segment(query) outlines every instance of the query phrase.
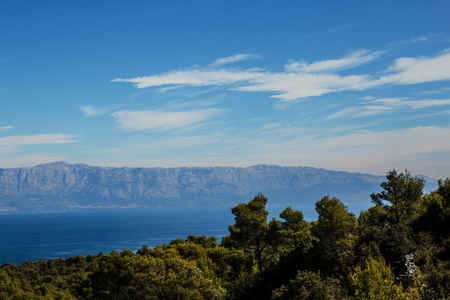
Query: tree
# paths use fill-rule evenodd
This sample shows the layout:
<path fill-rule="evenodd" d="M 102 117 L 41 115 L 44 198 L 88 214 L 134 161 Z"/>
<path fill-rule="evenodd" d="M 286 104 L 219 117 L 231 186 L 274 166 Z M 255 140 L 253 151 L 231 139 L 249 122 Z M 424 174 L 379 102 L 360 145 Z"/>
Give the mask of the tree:
<path fill-rule="evenodd" d="M 284 220 L 281 224 L 281 229 L 280 233 L 283 238 L 285 243 L 290 246 L 291 250 L 299 246 L 301 241 L 305 238 L 310 236 L 309 225 L 307 221 L 303 219 L 303 212 L 294 210 L 289 206 L 280 213 L 280 217 Z"/>
<path fill-rule="evenodd" d="M 362 211 L 359 217 L 358 239 L 356 248 L 359 262 L 363 262 L 370 257 L 383 257 L 389 261 L 394 262 L 399 260 L 405 255 L 414 250 L 414 241 L 411 239 L 412 231 L 408 225 L 403 223 L 392 225 L 392 214 L 383 206 L 379 204 L 370 208 L 366 211 Z"/>
<path fill-rule="evenodd" d="M 253 252 L 259 269 L 260 271 L 263 267 L 264 262 L 269 258 L 265 254 L 270 246 L 267 236 L 269 225 L 267 221 L 268 212 L 265 208 L 268 199 L 261 194 L 258 194 L 254 199 L 249 201 L 248 204 L 241 203 L 231 209 L 233 215 L 235 215 L 235 224 L 230 224 L 229 229 L 230 234 L 224 237 L 221 244 L 228 247 L 232 247 Z"/>
<path fill-rule="evenodd" d="M 440 227 L 442 228 L 441 237 L 445 239 L 450 236 L 450 179 L 448 177 L 443 181 L 442 179 L 438 181 L 438 185 L 437 194 L 441 196 L 441 200 L 439 204 L 439 211 L 438 213 L 439 219 L 437 220 Z"/>
<path fill-rule="evenodd" d="M 334 300 L 346 298 L 344 292 L 339 285 L 338 280 L 331 278 L 321 279 L 320 272 L 304 271 L 298 271 L 297 276 L 288 283 L 290 284 L 283 285 L 272 292 L 271 300 L 298 300 L 319 299 Z"/>
<path fill-rule="evenodd" d="M 412 227 L 417 231 L 422 231 L 430 233 L 433 237 L 435 242 L 440 243 L 442 240 L 450 237 L 450 195 L 445 198 L 445 186 L 450 192 L 450 180 L 447 179 L 445 185 L 440 181 L 438 190 L 432 192 L 428 195 L 424 196 L 421 202 L 421 213 L 412 223 Z"/>
<path fill-rule="evenodd" d="M 181 257 L 172 249 L 166 248 L 160 257 L 155 257 L 151 256 L 152 252 L 147 255 L 135 255 L 130 250 L 125 250 L 120 253 L 114 251 L 107 255 L 102 256 L 99 260 L 98 267 L 91 275 L 89 282 L 92 295 L 85 298 L 102 299 L 166 299 L 170 300 L 185 299 L 223 299 L 225 291 L 219 284 L 205 274 L 195 261 L 189 261 Z M 193 244 L 190 245 L 200 247 Z"/>
<path fill-rule="evenodd" d="M 328 269 L 333 272 L 345 268 L 351 259 L 356 238 L 357 220 L 354 214 L 348 211 L 346 206 L 336 198 L 330 198 L 327 196 L 316 202 L 316 210 L 318 214 L 318 220 L 312 222 L 311 232 L 314 237 L 318 239 L 318 252 L 319 258 L 324 264 L 324 269 Z"/>
<path fill-rule="evenodd" d="M 408 295 L 403 290 L 401 286 L 397 286 L 394 281 L 394 275 L 391 269 L 381 260 L 377 260 L 370 258 L 365 262 L 365 266 L 357 266 L 355 272 L 349 276 L 349 278 L 355 290 L 355 299 L 366 300 L 370 300 L 377 299 L 375 300 L 408 299 Z"/>
<path fill-rule="evenodd" d="M 135 266 L 137 259 L 141 259 L 141 257 L 134 257 L 133 253 L 129 250 L 125 250 L 120 253 L 113 251 L 109 254 L 101 257 L 98 262 L 98 268 L 90 275 L 89 283 L 95 299 L 127 299 L 134 298 L 141 292 L 136 288 L 135 279 L 136 275 Z"/>
<path fill-rule="evenodd" d="M 374 193 L 370 195 L 374 204 L 382 206 L 389 209 L 394 215 L 395 219 L 395 224 L 399 224 L 404 217 L 410 212 L 414 204 L 418 202 L 422 195 L 425 182 L 424 178 L 412 177 L 406 169 L 404 173 L 399 173 L 394 169 L 388 172 L 386 176 L 387 181 L 383 182 L 380 186 L 385 190 L 380 193 Z"/>
<path fill-rule="evenodd" d="M 219 244 L 217 242 L 217 238 L 213 236 L 209 237 L 207 237 L 204 235 L 197 236 L 192 234 L 191 234 L 187 237 L 186 242 L 187 243 L 193 243 L 201 246 L 206 249 L 209 248 L 214 248 L 219 246 Z"/>
<path fill-rule="evenodd" d="M 208 257 L 212 260 L 213 264 L 212 268 L 217 276 L 222 281 L 221 285 L 227 288 L 227 289 L 232 287 L 236 280 L 242 280 L 247 273 L 246 272 L 252 269 L 253 263 L 254 261 L 251 253 L 244 253 L 244 251 L 232 248 L 218 247 L 213 248 L 208 248 L 207 251 Z"/>
<path fill-rule="evenodd" d="M 225 294 L 225 290 L 212 280 L 204 276 L 204 273 L 198 268 L 194 262 L 190 262 L 186 260 L 178 258 L 163 259 L 163 268 L 156 271 L 156 275 L 144 273 L 144 277 L 154 294 L 158 296 L 158 299 L 171 299 L 175 300 L 180 299 L 223 299 Z M 158 261 L 161 259 L 154 259 Z"/>
<path fill-rule="evenodd" d="M 432 267 L 426 277 L 426 283 L 422 299 L 430 300 L 435 299 L 450 299 L 450 261 L 445 262 L 441 261 L 439 263 Z"/>

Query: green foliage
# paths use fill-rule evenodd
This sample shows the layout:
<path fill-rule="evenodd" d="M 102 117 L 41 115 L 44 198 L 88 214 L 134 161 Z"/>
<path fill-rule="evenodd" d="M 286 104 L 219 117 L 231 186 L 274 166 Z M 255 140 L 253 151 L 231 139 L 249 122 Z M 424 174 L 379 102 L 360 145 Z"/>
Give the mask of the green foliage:
<path fill-rule="evenodd" d="M 370 227 L 376 227 L 381 226 L 379 225 L 385 226 L 391 223 L 392 223 L 389 214 L 388 210 L 380 204 L 376 204 L 376 205 L 370 208 L 366 211 L 362 211 L 358 219 L 361 226 Z"/>
<path fill-rule="evenodd" d="M 303 271 L 299 271 L 296 277 L 289 282 L 289 284 L 282 286 L 273 291 L 271 300 L 312 300 L 319 299 L 328 300 L 341 299 L 345 298 L 345 293 L 339 285 L 339 281 L 333 278 L 329 277 L 325 279 L 321 279 L 320 272 Z"/>
<path fill-rule="evenodd" d="M 422 208 L 422 214 L 413 222 L 412 227 L 417 231 L 421 231 L 419 230 L 430 232 L 434 238 L 436 242 L 438 242 L 443 239 L 450 237 L 450 181 L 447 177 L 446 181 L 438 180 L 438 189 L 430 194 L 424 197 L 421 204 Z"/>
<path fill-rule="evenodd" d="M 399 174 L 394 170 L 387 174 L 387 181 L 382 184 L 383 192 L 371 195 L 375 205 L 356 218 L 341 201 L 335 198 L 324 197 L 315 204 L 319 219 L 310 223 L 304 220 L 302 212 L 286 207 L 280 214 L 280 219 L 267 220 L 267 198 L 260 194 L 247 203 L 242 203 L 231 209 L 236 221 L 229 226 L 230 235 L 223 237 L 220 245 L 215 237 L 190 235 L 185 239 L 178 238 L 169 243 L 150 248 L 144 244 L 135 254 L 129 250 L 96 255 L 78 256 L 62 259 L 24 263 L 20 266 L 6 263 L 0 267 L 0 299 L 246 299 L 450 299 L 450 180 L 439 181 L 438 189 L 422 197 L 423 180 L 413 177 L 407 172 Z M 414 254 L 417 270 L 408 276 L 402 275 L 396 279 L 386 261 L 394 266 L 405 254 Z"/>
<path fill-rule="evenodd" d="M 318 220 L 312 223 L 311 231 L 313 235 L 318 241 L 317 254 L 319 255 L 323 270 L 333 272 L 345 272 L 345 268 L 353 258 L 353 252 L 355 244 L 358 221 L 354 214 L 348 211 L 346 206 L 336 198 L 330 199 L 327 195 L 316 203 L 316 210 L 318 214 Z"/>
<path fill-rule="evenodd" d="M 430 300 L 433 299 L 450 299 L 450 261 L 440 262 L 429 270 L 425 276 L 425 280 L 426 284 L 422 294 L 422 299 Z"/>
<path fill-rule="evenodd" d="M 395 223 L 398 224 L 411 213 L 414 204 L 418 202 L 423 193 L 423 189 L 425 184 L 425 180 L 421 178 L 411 176 L 409 172 L 405 169 L 405 173 L 399 173 L 399 175 L 395 169 L 388 172 L 386 176 L 387 181 L 383 182 L 380 186 L 385 190 L 380 193 L 371 194 L 372 202 L 377 205 L 381 205 L 389 209 L 389 210 L 393 215 L 395 219 Z"/>
<path fill-rule="evenodd" d="M 381 260 L 373 259 L 368 259 L 363 266 L 359 265 L 355 268 L 355 272 L 349 276 L 351 283 L 353 286 L 355 299 L 368 300 L 395 300 L 408 299 L 408 295 L 403 291 L 402 287 L 395 284 L 393 271 Z"/>
<path fill-rule="evenodd" d="M 251 270 L 253 265 L 253 260 L 252 255 L 241 250 L 230 248 L 220 247 L 216 247 L 207 249 L 208 258 L 209 257 L 213 263 L 213 269 L 215 273 L 222 281 L 223 285 L 227 286 L 232 284 L 234 280 L 242 280 L 249 270 Z"/>
<path fill-rule="evenodd" d="M 191 243 L 199 245 L 203 247 L 204 248 L 214 248 L 219 247 L 219 244 L 216 237 L 207 237 L 204 235 L 197 236 L 192 234 L 188 236 L 186 240 L 186 243 Z"/>
<path fill-rule="evenodd" d="M 405 255 L 416 249 L 414 242 L 411 237 L 413 232 L 410 227 L 404 224 L 391 225 L 381 224 L 378 226 L 369 226 L 362 224 L 359 229 L 359 237 L 356 248 L 358 253 L 357 254 L 358 260 L 360 263 L 369 257 L 383 257 L 387 260 L 393 262 L 400 260 Z"/>
<path fill-rule="evenodd" d="M 169 255 L 165 258 L 139 255 L 134 255 L 124 251 L 120 253 L 114 252 L 99 259 L 98 269 L 94 271 L 90 277 L 90 286 L 93 293 L 87 298 L 98 299 L 222 299 L 226 291 L 211 279 L 199 268 L 195 262 L 186 260 L 170 251 Z"/>
<path fill-rule="evenodd" d="M 303 214 L 301 211 L 297 211 L 293 210 L 289 205 L 280 214 L 280 218 L 284 220 L 281 224 L 281 229 L 279 233 L 283 240 L 283 244 L 288 246 L 292 250 L 301 245 L 302 241 L 310 237 L 310 227 L 308 222 L 303 219 Z"/>
<path fill-rule="evenodd" d="M 230 234 L 222 239 L 222 246 L 231 247 L 253 252 L 257 263 L 258 269 L 262 271 L 264 263 L 270 259 L 269 252 L 270 244 L 269 235 L 267 234 L 269 230 L 269 226 L 267 222 L 268 211 L 265 208 L 268 199 L 261 194 L 259 194 L 247 204 L 242 203 L 231 209 L 233 215 L 235 215 L 235 224 L 231 224 L 229 227 Z"/>
<path fill-rule="evenodd" d="M 62 259 L 32 262 L 25 262 L 22 266 L 5 263 L 0 269 L 0 299 L 28 299 L 77 299 L 77 294 L 82 282 L 86 279 L 90 270 L 95 264 L 95 260 L 89 265 L 83 256 L 75 256 L 64 260 Z"/>

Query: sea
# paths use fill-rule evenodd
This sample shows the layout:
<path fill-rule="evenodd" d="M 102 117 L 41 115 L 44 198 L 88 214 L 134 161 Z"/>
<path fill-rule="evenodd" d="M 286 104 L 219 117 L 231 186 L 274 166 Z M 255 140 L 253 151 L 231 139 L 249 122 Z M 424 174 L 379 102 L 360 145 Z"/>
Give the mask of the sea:
<path fill-rule="evenodd" d="M 127 249 L 135 252 L 145 244 L 150 248 L 167 243 L 177 238 L 185 239 L 189 234 L 211 236 L 215 236 L 220 243 L 223 236 L 228 235 L 228 225 L 234 223 L 234 217 L 231 213 L 231 208 L 227 206 L 217 207 L 169 207 L 113 209 L 93 209 L 50 212 L 0 212 L 0 265 L 6 262 L 14 264 L 21 264 L 26 261 L 36 261 L 46 259 L 66 258 L 78 255 L 96 255 L 101 252 L 106 253 Z M 317 220 L 317 215 L 312 204 L 310 205 L 292 205 L 292 208 L 303 212 L 304 218 L 308 221 Z M 284 210 L 285 206 L 279 205 L 267 205 L 266 208 L 269 212 L 268 220 L 279 217 L 279 213 Z M 359 209 L 354 208 L 355 215 L 359 215 Z M 368 205 L 362 205 L 361 209 L 367 209 Z"/>

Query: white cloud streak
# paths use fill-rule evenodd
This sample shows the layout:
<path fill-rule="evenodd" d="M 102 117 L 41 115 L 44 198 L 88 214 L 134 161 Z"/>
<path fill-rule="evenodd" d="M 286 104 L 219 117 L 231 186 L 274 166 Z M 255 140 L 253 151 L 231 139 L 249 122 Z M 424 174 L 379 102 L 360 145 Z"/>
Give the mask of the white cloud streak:
<path fill-rule="evenodd" d="M 261 55 L 257 54 L 240 54 L 232 56 L 218 59 L 216 61 L 211 64 L 211 66 L 221 66 L 227 64 L 229 64 L 244 60 L 252 59 L 256 59 L 261 58 Z"/>
<path fill-rule="evenodd" d="M 365 97 L 362 105 L 349 107 L 341 110 L 325 118 L 326 121 L 344 118 L 356 118 L 369 116 L 383 113 L 396 111 L 402 109 L 411 109 L 416 110 L 439 106 L 450 106 L 450 99 L 435 99 L 413 100 L 409 100 L 405 97 L 391 98 L 381 98 L 379 99 L 371 97 Z"/>
<path fill-rule="evenodd" d="M 143 88 L 172 85 L 179 86 L 223 86 L 240 91 L 251 92 L 271 92 L 276 93 L 272 97 L 285 101 L 290 101 L 305 97 L 317 96 L 334 92 L 354 90 L 364 90 L 384 85 L 397 84 L 413 84 L 436 81 L 450 80 L 450 51 L 448 50 L 437 56 L 433 57 L 410 58 L 406 57 L 397 59 L 392 66 L 384 72 L 388 75 L 377 76 L 369 74 L 353 75 L 341 75 L 330 72 L 353 67 L 369 62 L 379 57 L 383 52 L 372 52 L 365 50 L 358 50 L 341 59 L 321 61 L 309 64 L 292 62 L 285 68 L 292 72 L 272 72 L 256 69 L 242 71 L 238 70 L 221 68 L 200 68 L 182 71 L 175 71 L 158 75 L 126 79 L 120 78 L 111 81 L 116 82 L 127 82 L 134 83 L 136 87 Z"/>
<path fill-rule="evenodd" d="M 348 107 L 329 116 L 325 119 L 327 121 L 335 119 L 339 119 L 344 118 L 351 116 L 353 116 L 361 111 L 359 108 L 355 107 Z"/>
<path fill-rule="evenodd" d="M 64 134 L 39 134 L 37 135 L 22 135 L 2 137 L 0 139 L 0 155 L 12 155 L 16 153 L 18 147 L 25 146 L 29 146 L 43 144 L 61 144 L 77 142 L 74 135 Z"/>
<path fill-rule="evenodd" d="M 450 50 L 448 49 L 440 55 L 433 57 L 424 57 L 416 58 L 408 57 L 398 58 L 388 70 L 394 74 L 383 76 L 379 79 L 380 84 L 413 84 L 437 81 L 450 80 Z"/>
<path fill-rule="evenodd" d="M 128 131 L 151 130 L 164 131 L 193 125 L 211 118 L 221 113 L 224 110 L 216 109 L 206 109 L 202 110 L 184 111 L 168 112 L 159 110 L 139 111 L 130 111 L 126 110 L 113 113 L 112 115 L 121 128 Z"/>
<path fill-rule="evenodd" d="M 377 99 L 372 102 L 380 103 L 382 106 L 394 108 L 395 107 L 409 107 L 413 109 L 420 109 L 437 106 L 446 106 L 450 105 L 450 99 L 435 99 L 413 100 L 407 100 L 407 98 L 384 98 L 380 99 Z"/>
<path fill-rule="evenodd" d="M 285 66 L 285 70 L 289 72 L 326 72 L 339 70 L 352 68 L 357 66 L 374 60 L 381 56 L 385 52 L 381 51 L 375 52 L 371 52 L 367 50 L 357 50 L 340 59 L 332 60 L 328 60 L 320 61 L 309 64 L 305 62 L 297 62 L 293 61 Z"/>
<path fill-rule="evenodd" d="M 85 117 L 90 117 L 104 114 L 107 111 L 104 109 L 98 108 L 88 105 L 86 106 L 81 106 L 80 108 L 82 112 Z"/>
<path fill-rule="evenodd" d="M 66 134 L 39 134 L 37 135 L 23 135 L 4 137 L 0 138 L 0 147 L 15 147 L 24 145 L 45 144 L 54 144 L 71 143 L 76 142 L 74 135 Z"/>
<path fill-rule="evenodd" d="M 1 131 L 13 129 L 16 127 L 13 126 L 4 126 L 0 127 L 0 129 Z"/>
<path fill-rule="evenodd" d="M 424 42 L 428 41 L 432 36 L 433 35 L 427 35 L 429 36 L 424 36 L 414 37 L 410 39 L 401 41 L 393 42 L 387 44 L 388 47 L 399 46 L 410 44 L 412 44 Z"/>
<path fill-rule="evenodd" d="M 258 72 L 226 70 L 198 69 L 200 70 L 177 71 L 159 75 L 141 77 L 130 79 L 114 79 L 113 82 L 128 82 L 135 83 L 135 86 L 139 88 L 145 88 L 157 86 L 172 85 L 182 85 L 199 86 L 218 85 L 216 86 L 227 85 L 241 82 L 257 80 L 255 79 L 265 75 Z"/>

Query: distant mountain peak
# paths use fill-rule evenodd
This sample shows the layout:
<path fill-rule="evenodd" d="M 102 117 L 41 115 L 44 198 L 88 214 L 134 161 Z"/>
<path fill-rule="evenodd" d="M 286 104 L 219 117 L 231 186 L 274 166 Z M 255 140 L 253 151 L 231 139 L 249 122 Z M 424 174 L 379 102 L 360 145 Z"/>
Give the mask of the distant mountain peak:
<path fill-rule="evenodd" d="M 46 163 L 35 166 L 37 168 L 62 168 L 76 166 L 89 166 L 84 163 L 80 163 L 72 164 L 65 161 L 56 161 L 54 162 Z"/>
<path fill-rule="evenodd" d="M 193 206 L 232 205 L 247 201 L 259 193 L 264 194 L 272 204 L 284 204 L 289 205 L 313 203 L 326 195 L 336 197 L 345 203 L 370 203 L 370 194 L 381 190 L 380 183 L 385 180 L 385 176 L 334 171 L 309 167 L 284 167 L 276 165 L 258 165 L 245 168 L 227 167 L 209 168 L 205 167 L 161 168 L 113 168 L 90 166 L 83 164 L 71 164 L 64 161 L 59 161 L 26 168 L 0 169 L 0 210 L 61 209 L 84 208 L 139 207 L 162 206 Z M 427 180 L 428 190 L 437 189 L 437 184 Z"/>
<path fill-rule="evenodd" d="M 57 162 L 53 162 L 41 164 L 36 166 L 38 168 L 45 168 L 66 167 L 73 165 L 64 161 L 55 161 Z"/>

